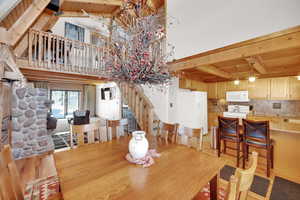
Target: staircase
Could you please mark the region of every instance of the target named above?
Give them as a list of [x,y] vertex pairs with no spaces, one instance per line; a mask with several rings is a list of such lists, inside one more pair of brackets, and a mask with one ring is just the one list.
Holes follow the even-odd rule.
[[134,114],[137,122],[140,128],[148,134],[153,134],[154,109],[153,105],[152,104],[149,99],[145,96],[142,89],[138,86],[126,83],[119,83],[119,87],[121,91],[123,100],[124,101],[126,102],[128,106]]

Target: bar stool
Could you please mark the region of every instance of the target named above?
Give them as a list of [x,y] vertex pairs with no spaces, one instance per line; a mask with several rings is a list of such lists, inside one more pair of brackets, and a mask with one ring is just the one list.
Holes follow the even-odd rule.
[[270,174],[270,168],[273,168],[274,164],[274,152],[273,139],[272,141],[270,137],[269,126],[269,121],[255,121],[247,120],[243,119],[244,134],[243,135],[243,155],[244,153],[243,160],[243,167],[245,167],[245,163],[246,159],[248,159],[249,150],[249,146],[256,148],[263,149],[267,151],[267,157],[266,155],[267,163],[267,175],[269,178]]
[[[218,119],[219,124],[218,129],[218,134],[217,132],[218,138],[217,144],[218,152],[218,157],[220,157],[221,151],[221,143],[222,139],[224,143],[224,148],[223,152],[226,153],[226,148],[227,148],[238,151],[237,152],[237,157],[236,155],[237,163],[237,167],[239,167],[240,155],[241,150],[240,145],[242,142],[242,138],[239,133],[239,119],[237,118],[231,118],[223,117],[219,116]],[[228,147],[226,145],[226,141],[236,143],[236,148]]]

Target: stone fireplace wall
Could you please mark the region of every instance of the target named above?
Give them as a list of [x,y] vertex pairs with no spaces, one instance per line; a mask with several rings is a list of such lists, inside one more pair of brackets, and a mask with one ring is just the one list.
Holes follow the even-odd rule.
[[13,90],[12,101],[12,144],[13,152],[15,159],[19,159],[33,156],[45,153],[46,152],[54,150],[54,146],[53,141],[51,137],[47,132],[47,116],[48,108],[47,106],[49,102],[47,95],[47,90],[39,88],[19,88]]

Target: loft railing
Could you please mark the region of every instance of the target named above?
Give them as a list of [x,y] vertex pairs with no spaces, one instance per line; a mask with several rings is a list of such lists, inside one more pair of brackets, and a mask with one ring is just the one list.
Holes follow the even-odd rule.
[[134,114],[137,122],[140,128],[145,131],[149,134],[153,134],[153,130],[154,112],[154,108],[152,104],[149,100],[144,94],[142,90],[137,86],[126,83],[121,83],[120,82],[119,87],[121,91],[123,99],[127,104],[130,109]]
[[85,43],[78,41],[72,40],[50,33],[31,29],[29,33],[28,63],[30,68],[46,69],[50,71],[69,72],[74,73],[78,73],[92,75],[101,75],[104,71],[105,66],[104,59],[105,56],[108,55],[108,47],[100,47],[90,44]]

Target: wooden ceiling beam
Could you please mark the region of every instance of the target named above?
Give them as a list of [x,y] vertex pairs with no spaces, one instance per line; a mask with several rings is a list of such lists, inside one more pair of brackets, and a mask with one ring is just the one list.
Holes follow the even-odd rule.
[[32,4],[31,4],[21,16],[13,25],[8,31],[8,32],[10,39],[10,45],[14,46],[30,27],[47,6],[49,4],[50,0],[33,0]]
[[[54,26],[57,21],[59,17],[57,16],[52,15],[52,14],[47,12],[43,12],[35,22],[31,28],[38,30],[41,30],[45,31],[52,28]],[[19,42],[14,49],[14,52],[17,57],[21,57],[25,52],[28,48],[28,29],[27,31]]]
[[219,69],[214,66],[210,65],[202,65],[204,66],[199,66],[194,69],[196,69],[200,71],[214,75],[220,77],[227,79],[232,79],[232,75],[231,74],[226,72]]
[[294,28],[282,31],[265,36],[257,38],[225,47],[207,52],[201,53],[197,55],[185,58],[169,63],[169,67],[170,71],[174,71],[193,68],[204,65],[208,65],[234,60],[246,58],[272,52],[296,48],[300,48],[300,26]]
[[251,57],[245,58],[245,59],[251,67],[252,67],[256,70],[261,74],[266,74],[267,72],[267,71],[262,61],[261,57],[257,56],[255,57]]
[[111,5],[112,6],[121,6],[123,2],[122,0],[64,0],[64,2],[80,3],[95,4]]
[[[88,18],[89,16],[84,13],[80,11],[66,11],[62,10],[62,13],[57,16],[62,17],[75,17]],[[110,18],[114,16],[110,13],[103,13],[93,12],[89,12],[87,13],[94,16],[101,17]]]

